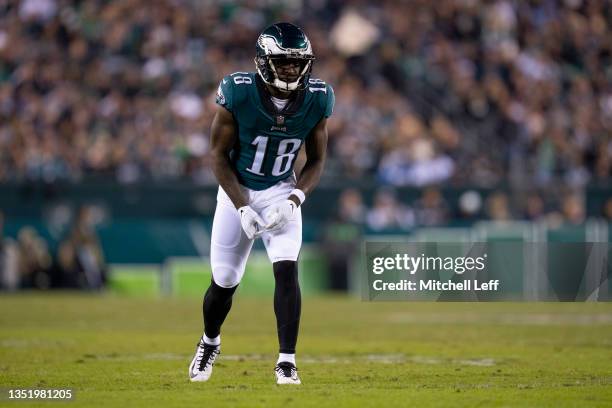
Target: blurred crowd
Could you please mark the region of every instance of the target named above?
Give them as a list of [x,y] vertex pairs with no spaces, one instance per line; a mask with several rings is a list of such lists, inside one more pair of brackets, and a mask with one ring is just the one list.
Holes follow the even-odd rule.
[[[254,43],[260,30],[270,22],[284,20],[300,24],[311,38],[317,58],[313,72],[334,86],[337,102],[330,128],[329,160],[324,177],[369,178],[390,186],[423,186],[446,183],[492,186],[502,182],[546,188],[563,185],[578,189],[589,182],[609,179],[612,166],[612,8],[607,0],[452,0],[373,1],[305,0],[282,1],[142,0],[0,0],[0,182],[26,180],[79,180],[91,176],[112,178],[124,183],[147,179],[162,180],[189,179],[199,183],[214,182],[208,161],[208,134],[214,107],[213,94],[221,77],[231,72],[253,70]],[[412,216],[406,214],[398,223],[409,223]]]
[[47,241],[33,226],[24,226],[17,232],[15,240],[4,234],[4,216],[0,211],[0,290],[66,288],[74,288],[94,290],[102,289],[106,282],[107,269],[101,247],[91,222],[90,211],[88,207],[83,207],[78,212],[72,226],[61,240],[54,255]]
[[[560,197],[545,197],[537,191],[530,191],[519,197],[513,197],[503,190],[491,191],[485,194],[476,190],[464,190],[451,203],[439,188],[430,186],[423,189],[418,198],[406,200],[399,197],[395,190],[388,188],[382,188],[377,191],[370,206],[366,205],[366,201],[359,189],[347,188],[340,194],[334,221],[363,227],[368,231],[374,232],[387,231],[410,231],[416,228],[453,226],[469,226],[478,221],[485,220],[496,222],[505,222],[519,219],[540,223],[549,228],[556,228],[565,225],[583,225],[588,216],[583,195],[569,192]],[[601,218],[612,223],[612,197],[605,201],[600,214]]]

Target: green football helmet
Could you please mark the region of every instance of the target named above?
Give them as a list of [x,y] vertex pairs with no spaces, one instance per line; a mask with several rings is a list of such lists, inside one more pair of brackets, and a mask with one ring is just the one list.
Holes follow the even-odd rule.
[[[315,59],[310,42],[304,32],[298,27],[290,23],[281,22],[269,26],[259,35],[256,45],[256,55],[255,62],[259,75],[265,83],[284,91],[291,91],[305,88],[308,82],[314,59]],[[289,82],[280,79],[277,71],[277,67],[287,60],[299,63],[299,75],[295,81]]]

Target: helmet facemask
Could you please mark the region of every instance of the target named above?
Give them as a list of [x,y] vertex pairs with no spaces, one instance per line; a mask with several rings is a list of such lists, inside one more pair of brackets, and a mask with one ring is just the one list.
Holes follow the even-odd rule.
[[[258,72],[265,83],[282,91],[292,91],[305,88],[312,69],[312,64],[315,56],[298,56],[276,55],[266,55],[268,56],[256,57],[255,61]],[[298,67],[298,75],[294,78],[280,77],[278,72],[282,70],[281,66],[286,63],[297,63]]]

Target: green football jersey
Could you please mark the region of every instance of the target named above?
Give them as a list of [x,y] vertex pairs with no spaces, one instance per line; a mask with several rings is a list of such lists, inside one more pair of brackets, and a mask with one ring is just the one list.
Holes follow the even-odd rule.
[[232,113],[238,129],[238,140],[231,153],[231,160],[240,183],[253,190],[263,190],[292,175],[294,164],[301,146],[321,119],[329,117],[332,113],[335,99],[332,88],[320,79],[310,79],[307,88],[293,92],[285,107],[281,111],[276,108],[267,89],[257,73],[238,72],[223,78],[217,91],[216,102]]

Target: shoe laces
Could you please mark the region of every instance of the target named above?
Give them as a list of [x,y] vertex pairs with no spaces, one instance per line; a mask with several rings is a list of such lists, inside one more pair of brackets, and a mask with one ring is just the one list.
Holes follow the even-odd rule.
[[206,344],[207,343],[200,342],[198,345],[198,355],[196,358],[196,366],[198,367],[199,371],[203,371],[208,365],[212,366],[218,354],[220,354],[219,347]]
[[293,363],[286,362],[282,362],[278,364],[277,365],[275,371],[282,375],[285,377],[293,377],[297,372],[297,367],[292,364]]

